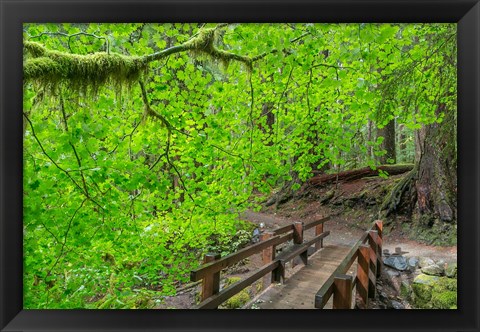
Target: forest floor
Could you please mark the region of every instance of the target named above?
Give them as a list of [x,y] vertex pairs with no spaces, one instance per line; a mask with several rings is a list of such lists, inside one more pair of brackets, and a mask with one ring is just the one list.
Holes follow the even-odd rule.
[[[385,196],[388,189],[401,178],[401,174],[385,179],[378,177],[365,178],[353,181],[320,187],[303,187],[296,197],[284,204],[277,206],[273,205],[259,212],[247,211],[239,217],[256,224],[264,223],[266,232],[290,224],[294,221],[302,221],[306,222],[329,216],[330,220],[325,223],[324,230],[330,231],[330,235],[324,239],[324,244],[353,245],[370,226],[371,222],[376,219],[376,210]],[[408,218],[403,216],[397,216],[392,220],[384,221],[384,228],[383,249],[392,253],[396,252],[409,257],[429,257],[436,260],[441,259],[448,263],[457,260],[457,246],[444,247],[428,245],[408,238],[405,230],[408,226]],[[196,285],[179,290],[175,297],[167,297],[164,304],[159,308],[168,308],[187,309],[195,305],[200,288]],[[222,274],[222,278],[241,277],[262,266],[260,253],[251,257],[243,262],[232,267]],[[388,289],[384,284],[382,288],[392,299],[399,295],[392,289]],[[309,231],[305,234],[307,239],[312,237],[313,233]],[[289,271],[294,274],[301,266]]]

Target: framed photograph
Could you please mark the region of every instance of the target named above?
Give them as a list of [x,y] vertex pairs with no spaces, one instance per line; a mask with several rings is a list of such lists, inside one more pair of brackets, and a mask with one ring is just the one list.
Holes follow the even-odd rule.
[[137,330],[172,331],[311,331],[479,331],[479,295],[480,91],[480,3],[476,0],[458,2],[447,0],[371,2],[367,1],[129,1],[0,1],[1,23],[1,220],[0,331]]

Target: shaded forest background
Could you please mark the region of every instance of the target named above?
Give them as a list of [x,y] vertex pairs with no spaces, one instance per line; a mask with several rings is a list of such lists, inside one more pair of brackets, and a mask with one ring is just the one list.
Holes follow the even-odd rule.
[[378,207],[378,217],[385,218],[387,225],[400,213],[408,216],[410,235],[438,245],[456,244],[456,164],[456,26],[452,24],[29,24],[24,26],[24,308],[149,308],[162,301],[162,296],[175,294],[176,287],[188,280],[188,272],[199,265],[201,256],[208,251],[230,253],[251,241],[252,225],[239,219],[242,212],[289,201],[307,186],[320,185],[328,178],[338,180],[342,173],[366,168],[386,178],[394,167],[409,168]]

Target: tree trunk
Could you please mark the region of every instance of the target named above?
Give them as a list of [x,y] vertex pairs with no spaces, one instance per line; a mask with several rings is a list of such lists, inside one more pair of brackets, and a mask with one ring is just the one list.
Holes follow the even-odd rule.
[[432,243],[443,244],[456,244],[457,200],[457,163],[456,132],[456,111],[444,110],[444,104],[438,108],[437,113],[445,112],[445,117],[442,123],[435,123],[424,127],[417,131],[415,136],[416,152],[416,163],[418,167],[418,172],[414,185],[416,196],[415,204],[412,215],[413,227],[421,239]]
[[391,120],[384,128],[378,129],[377,136],[379,137],[383,137],[384,139],[381,145],[382,149],[386,150],[386,155],[380,156],[378,160],[380,164],[396,164],[395,136],[395,120]]
[[457,223],[457,157],[456,134],[456,111],[444,110],[444,104],[437,109],[437,115],[445,111],[445,116],[443,122],[424,126],[415,133],[415,146],[416,152],[414,168],[402,181],[395,186],[382,204],[380,217],[385,218],[392,212],[398,212],[401,206],[411,217],[411,225],[406,227],[414,238],[428,243],[440,245],[456,245]]

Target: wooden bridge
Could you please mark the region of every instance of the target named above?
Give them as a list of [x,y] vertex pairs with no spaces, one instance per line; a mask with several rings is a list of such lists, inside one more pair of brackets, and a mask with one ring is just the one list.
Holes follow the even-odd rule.
[[[264,309],[321,309],[325,308],[342,309],[356,308],[361,309],[368,308],[369,298],[375,297],[376,279],[380,274],[382,246],[382,221],[376,220],[352,247],[332,244],[324,246],[322,241],[331,233],[324,230],[324,223],[330,219],[326,217],[309,223],[297,222],[262,234],[260,242],[224,257],[214,254],[205,255],[205,264],[191,272],[191,281],[202,281],[201,302],[194,308],[199,309],[214,309],[230,298],[261,278],[263,291],[257,298],[257,307]],[[257,253],[262,253],[263,266],[245,278],[220,290],[220,275],[221,271]],[[299,257],[304,266],[292,273],[294,263]],[[312,239],[306,240],[308,229],[313,229],[314,233]]]

